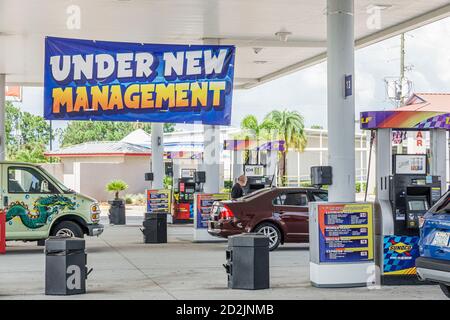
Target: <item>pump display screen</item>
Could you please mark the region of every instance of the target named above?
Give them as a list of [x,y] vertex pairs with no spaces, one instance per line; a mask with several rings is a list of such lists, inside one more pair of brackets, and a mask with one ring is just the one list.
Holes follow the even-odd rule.
[[410,211],[427,211],[428,209],[428,203],[424,200],[411,200],[408,202],[409,210]]
[[406,154],[395,154],[394,157],[394,164],[393,168],[395,174],[427,174],[427,159],[425,154],[410,155]]
[[190,187],[186,187],[185,189],[185,193],[192,194],[190,193],[195,193],[195,188]]

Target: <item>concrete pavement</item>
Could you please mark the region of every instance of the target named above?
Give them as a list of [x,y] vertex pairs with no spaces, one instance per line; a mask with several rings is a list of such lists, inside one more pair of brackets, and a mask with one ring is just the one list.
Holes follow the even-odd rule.
[[88,265],[93,268],[87,283],[87,294],[83,295],[63,297],[44,296],[44,256],[42,247],[37,247],[35,243],[9,242],[7,249],[7,254],[0,257],[0,299],[203,299],[383,299],[445,299],[438,286],[391,286],[376,290],[370,290],[366,288],[338,289],[320,289],[312,287],[309,282],[308,245],[287,245],[270,254],[271,289],[255,291],[235,290],[227,289],[226,276],[224,268],[226,243],[192,243],[192,225],[168,225],[168,243],[159,245],[143,244],[142,234],[139,229],[139,217],[135,217],[125,226],[106,226],[104,234],[97,238],[87,237]]

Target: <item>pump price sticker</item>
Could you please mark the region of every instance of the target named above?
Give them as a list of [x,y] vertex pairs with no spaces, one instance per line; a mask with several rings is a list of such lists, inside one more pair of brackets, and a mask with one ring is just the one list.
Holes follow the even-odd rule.
[[436,232],[432,242],[432,245],[437,246],[441,246],[448,247],[449,245],[450,233],[446,232]]

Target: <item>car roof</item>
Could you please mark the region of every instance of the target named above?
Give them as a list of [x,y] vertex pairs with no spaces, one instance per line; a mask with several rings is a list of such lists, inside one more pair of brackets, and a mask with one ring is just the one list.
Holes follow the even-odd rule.
[[35,166],[39,166],[39,164],[26,162],[14,161],[0,161],[0,164],[7,164],[22,165]]
[[322,191],[327,192],[327,190],[322,189],[314,187],[276,187],[274,188],[278,190],[293,191]]

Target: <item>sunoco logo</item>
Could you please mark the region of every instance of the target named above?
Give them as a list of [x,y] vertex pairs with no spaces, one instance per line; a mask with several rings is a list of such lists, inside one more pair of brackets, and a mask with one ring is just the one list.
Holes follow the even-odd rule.
[[390,251],[394,251],[398,253],[409,253],[407,252],[411,251],[412,247],[413,246],[409,245],[400,242],[398,243],[392,244],[389,248]]

